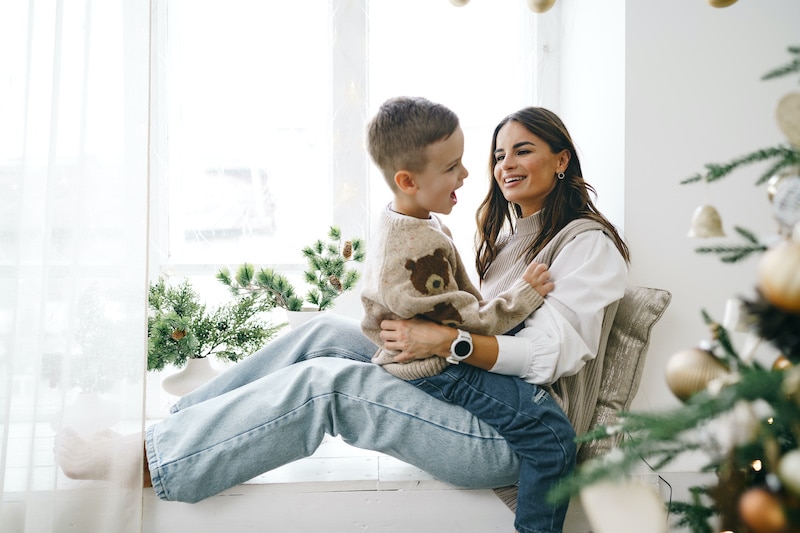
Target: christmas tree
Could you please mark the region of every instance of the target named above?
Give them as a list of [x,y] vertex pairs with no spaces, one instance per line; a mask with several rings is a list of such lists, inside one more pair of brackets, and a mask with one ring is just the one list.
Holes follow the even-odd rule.
[[[583,442],[625,436],[608,455],[583,464],[575,475],[552,494],[554,499],[565,498],[599,482],[624,479],[644,461],[656,471],[685,453],[701,451],[708,460],[702,471],[715,473],[713,485],[690,487],[691,502],[670,502],[668,511],[680,517],[675,525],[699,533],[718,531],[765,533],[800,533],[800,92],[791,92],[779,101],[777,120],[789,143],[760,149],[723,164],[707,164],[704,172],[690,177],[682,183],[710,182],[726,177],[745,166],[757,162],[771,163],[756,184],[766,184],[778,228],[774,239],[765,242],[742,226],[735,229],[744,242],[696,249],[698,253],[716,253],[723,262],[737,262],[755,253],[761,254],[753,299],[741,299],[736,327],[746,330],[749,340],[745,351],[735,349],[730,330],[703,310],[702,315],[710,331],[709,338],[699,346],[674,354],[665,370],[668,386],[684,404],[675,409],[661,413],[623,412],[614,426],[603,426],[578,438]],[[763,75],[764,80],[800,73],[800,47],[789,47],[790,62]],[[752,352],[761,341],[769,343],[781,353],[770,366],[756,361]]]

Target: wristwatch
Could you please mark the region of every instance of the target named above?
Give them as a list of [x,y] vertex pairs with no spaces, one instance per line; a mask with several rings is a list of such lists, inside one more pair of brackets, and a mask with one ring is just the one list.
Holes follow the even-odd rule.
[[473,344],[471,335],[467,332],[458,329],[458,335],[451,345],[450,350],[450,354],[447,358],[447,361],[453,364],[458,364],[472,354],[473,350]]

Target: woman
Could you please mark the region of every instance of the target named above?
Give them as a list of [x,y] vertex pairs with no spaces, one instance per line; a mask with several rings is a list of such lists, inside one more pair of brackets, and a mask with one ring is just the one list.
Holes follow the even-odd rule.
[[[145,443],[145,480],[161,499],[196,502],[264,472],[313,453],[326,433],[339,436],[354,446],[383,452],[408,462],[451,484],[472,488],[489,488],[513,484],[519,477],[520,460],[496,431],[458,406],[441,402],[369,362],[376,349],[361,333],[358,322],[328,314],[290,332],[176,403],[171,417],[148,428]],[[492,184],[478,212],[479,229],[477,265],[487,298],[503,290],[535,256],[548,261],[555,286],[543,305],[514,336],[473,336],[474,352],[463,364],[521,378],[516,381],[548,386],[564,376],[576,375],[601,345],[605,309],[623,296],[627,278],[627,248],[611,224],[593,206],[570,135],[557,116],[541,108],[527,108],[505,118],[494,131],[490,161]],[[402,361],[448,354],[456,332],[452,328],[418,320],[384,322],[381,337],[387,349],[400,351]],[[67,476],[100,479],[100,471],[133,471],[140,465],[102,465],[109,443],[84,443],[74,436],[62,436],[57,444],[57,459]],[[569,158],[564,173],[555,173],[554,163],[560,156]],[[556,398],[571,412],[555,386]],[[577,219],[590,223],[575,230]],[[75,458],[90,456],[93,464]]]
[[[487,298],[507,289],[520,275],[528,260],[549,264],[555,287],[539,310],[529,316],[515,336],[484,336],[471,334],[475,353],[464,360],[468,365],[449,366],[441,375],[414,382],[434,396],[462,405],[497,429],[521,458],[521,467],[516,522],[517,531],[560,531],[568,505],[554,506],[548,504],[545,493],[574,467],[574,449],[571,463],[562,459],[564,443],[573,440],[576,428],[582,434],[592,413],[599,383],[593,364],[590,372],[579,372],[598,352],[612,317],[605,309],[623,296],[627,278],[628,249],[611,224],[597,211],[588,195],[594,190],[584,182],[579,161],[565,126],[555,114],[542,108],[526,108],[505,118],[494,131],[490,161],[492,185],[478,212],[479,239],[476,266],[483,282],[482,291]],[[453,338],[452,329],[419,320],[407,322],[386,322],[381,336],[386,348],[402,351],[397,360],[411,360],[430,353],[447,355]],[[547,393],[540,386],[547,388],[577,427],[559,423],[564,414],[553,413]]]

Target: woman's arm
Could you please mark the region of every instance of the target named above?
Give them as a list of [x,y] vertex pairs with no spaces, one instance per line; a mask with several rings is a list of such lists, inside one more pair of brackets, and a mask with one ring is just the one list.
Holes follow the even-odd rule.
[[[622,297],[627,283],[627,266],[614,245],[601,231],[590,231],[579,235],[563,249],[550,268],[555,287],[541,308],[525,321],[525,327],[514,336],[485,336],[473,334],[474,352],[465,363],[498,373],[518,376],[533,383],[550,384],[562,376],[576,373],[586,362],[595,356],[599,345],[604,310],[606,306]],[[405,362],[434,355],[445,357],[449,354],[450,343],[457,337],[455,329],[418,319],[403,321],[384,321],[382,325],[381,340],[387,343],[385,348],[400,351],[397,362]]]
[[[382,330],[380,336],[386,350],[396,350],[400,353],[395,358],[395,362],[407,362],[417,359],[424,359],[434,355],[445,358],[450,354],[450,346],[457,336],[457,329],[419,318],[405,320],[384,320],[381,324]],[[472,334],[473,344],[473,354],[464,362],[489,371],[496,363],[498,352],[498,342],[496,336],[491,336]]]
[[518,376],[535,384],[549,384],[561,377],[577,373],[587,361],[596,357],[599,345],[605,308],[622,297],[627,285],[627,265],[611,240],[600,231],[588,231],[579,235],[563,248],[550,267],[555,286],[542,307],[525,321],[524,328],[514,336],[499,336],[499,349],[496,363],[490,370],[498,373]]

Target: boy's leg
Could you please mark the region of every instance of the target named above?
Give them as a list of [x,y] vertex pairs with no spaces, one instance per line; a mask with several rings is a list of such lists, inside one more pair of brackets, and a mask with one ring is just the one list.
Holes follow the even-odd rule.
[[292,364],[198,404],[185,407],[164,421],[148,428],[146,439],[147,458],[154,489],[162,499],[195,502],[269,470],[313,453],[325,433],[342,436],[343,440],[355,446],[383,452],[415,465],[443,481],[468,488],[488,488],[515,483],[518,477],[519,459],[497,432],[459,406],[446,404],[387,373],[377,365],[333,357],[324,357]]
[[235,365],[202,386],[181,398],[172,406],[171,411],[175,412],[220,395],[257,380],[271,373],[298,362],[319,357],[336,357],[369,362],[377,349],[362,333],[358,321],[326,312],[297,329],[284,333],[261,349],[240,361]]
[[436,376],[414,381],[415,385],[437,398],[462,406],[498,430],[521,459],[519,487],[515,526],[520,533],[561,532],[569,502],[554,506],[547,502],[547,492],[574,469],[576,450],[574,429],[561,409],[544,389],[515,377],[499,375],[464,364],[449,366],[443,373]]

